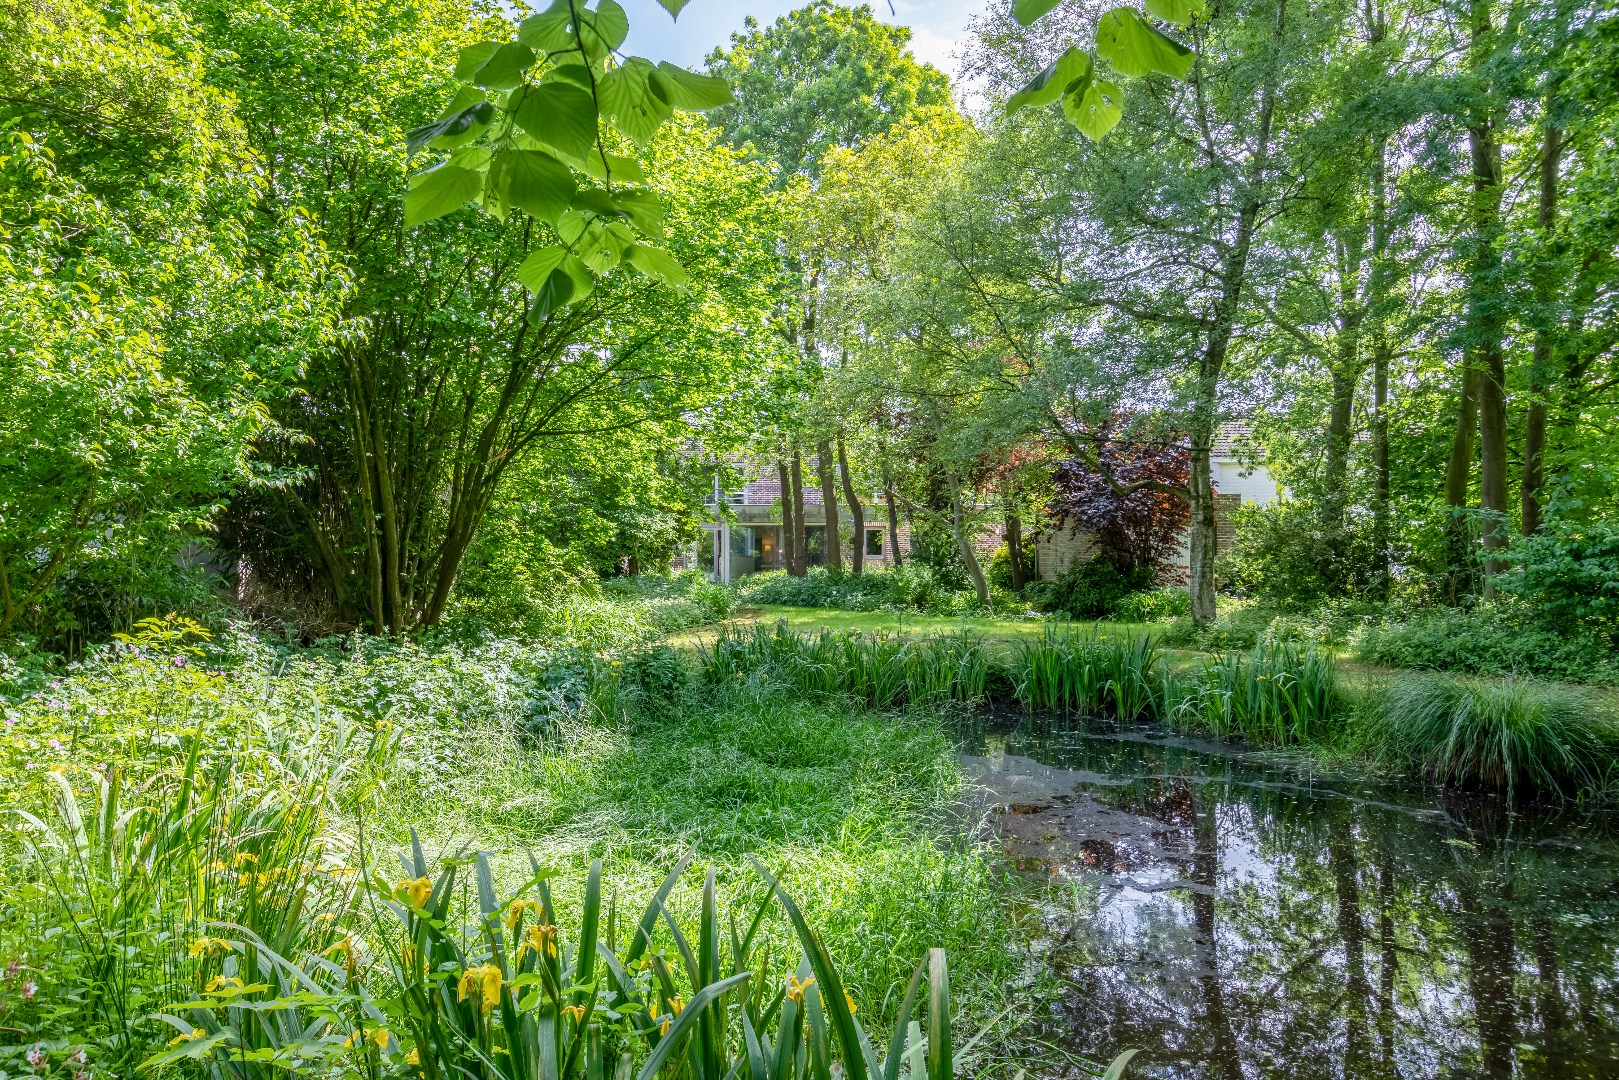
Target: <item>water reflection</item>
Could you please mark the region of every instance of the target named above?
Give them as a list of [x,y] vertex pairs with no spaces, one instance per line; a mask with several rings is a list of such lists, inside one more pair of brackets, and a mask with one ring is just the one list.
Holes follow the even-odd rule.
[[1084,917],[1050,915],[1051,960],[1072,988],[1042,1035],[1093,1058],[1124,1046],[1143,1048],[1131,1074],[1162,1077],[1575,1078],[1619,1077],[1619,846],[1602,816],[1545,810],[1510,812],[1496,800],[1436,798],[1343,778],[1322,779],[1216,745],[1162,736],[1158,731],[1085,729],[1056,734],[990,734],[964,758],[1008,852],[1027,871],[1084,878],[1100,884],[1099,908]]

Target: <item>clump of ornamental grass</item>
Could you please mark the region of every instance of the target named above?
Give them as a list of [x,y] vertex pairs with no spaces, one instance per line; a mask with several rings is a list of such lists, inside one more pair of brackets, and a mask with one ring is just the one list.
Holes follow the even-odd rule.
[[782,621],[773,630],[757,626],[747,629],[725,627],[700,655],[704,680],[714,687],[732,687],[763,678],[817,700],[846,695],[871,708],[884,709],[907,705],[928,705],[951,701],[970,703],[984,699],[991,667],[990,656],[982,636],[970,631],[920,637],[884,634],[840,633],[824,629],[814,635],[791,632]]
[[1532,680],[1405,675],[1370,696],[1361,709],[1361,740],[1372,754],[1418,771],[1443,784],[1518,792],[1549,791],[1571,794],[1603,789],[1611,778],[1611,759],[1619,744],[1619,725],[1612,708],[1591,692]]

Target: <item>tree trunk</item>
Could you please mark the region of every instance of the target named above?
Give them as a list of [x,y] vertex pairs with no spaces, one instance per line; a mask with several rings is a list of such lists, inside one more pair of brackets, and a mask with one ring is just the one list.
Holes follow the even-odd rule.
[[1189,480],[1189,586],[1194,624],[1202,626],[1212,623],[1216,617],[1214,565],[1216,541],[1216,531],[1210,460],[1211,436],[1207,431],[1194,435]]
[[1474,433],[1477,423],[1477,376],[1471,364],[1464,367],[1459,395],[1457,421],[1447,468],[1444,493],[1448,514],[1446,523],[1447,553],[1446,597],[1449,604],[1457,605],[1469,590],[1472,577],[1471,529],[1466,513],[1473,452]]
[[1008,508],[1005,527],[1007,542],[1012,592],[1021,595],[1026,584],[1024,571],[1022,538],[1020,518],[1015,508]]
[[782,513],[781,542],[780,557],[783,569],[792,575],[795,571],[796,565],[796,550],[794,526],[794,508],[792,488],[788,463],[778,460],[777,465]]
[[802,577],[807,574],[808,560],[803,493],[803,471],[801,451],[795,446],[791,462],[791,488],[794,565],[789,570],[793,576]]
[[[1508,542],[1503,520],[1507,512],[1507,430],[1502,316],[1499,308],[1501,292],[1499,242],[1500,237],[1501,163],[1494,119],[1487,110],[1470,118],[1468,136],[1472,167],[1471,210],[1474,248],[1469,269],[1467,325],[1478,376],[1481,533],[1488,558],[1484,567],[1486,592],[1491,591],[1490,578],[1505,566],[1496,554]],[[1485,57],[1493,31],[1490,0],[1472,0],[1471,47],[1479,56],[1475,65]]]
[[[1537,276],[1536,290],[1540,308],[1540,325],[1536,328],[1530,372],[1530,391],[1526,417],[1523,474],[1521,489],[1521,529],[1525,536],[1533,535],[1539,530],[1541,518],[1541,494],[1545,478],[1544,456],[1548,413],[1546,399],[1552,376],[1556,321],[1551,317],[1556,283],[1550,269],[1542,269]],[[1549,119],[1554,103],[1549,96],[1546,105],[1548,118],[1545,128],[1541,158],[1538,220],[1543,246],[1550,247],[1555,227],[1562,145],[1561,130]]]
[[864,507],[858,496],[850,470],[844,441],[840,437],[837,442],[837,456],[844,497],[849,506],[852,522],[851,571],[856,577],[863,573],[866,552]]
[[887,514],[889,547],[891,566],[898,568],[902,563],[902,554],[900,549],[898,533],[899,523],[896,501],[893,486],[891,466],[885,457],[883,464],[883,480]]
[[841,534],[833,455],[829,441],[821,440],[817,446],[817,463],[821,488],[824,514],[824,540],[826,565],[830,573],[841,576],[842,570]]
[[953,475],[947,475],[950,490],[951,522],[959,554],[981,605],[989,609],[991,604],[987,581],[968,533],[961,493]]

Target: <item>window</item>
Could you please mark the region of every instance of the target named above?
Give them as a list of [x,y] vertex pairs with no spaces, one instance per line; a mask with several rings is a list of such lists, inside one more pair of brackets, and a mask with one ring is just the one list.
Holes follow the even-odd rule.
[[881,557],[883,553],[883,532],[879,529],[870,529],[866,533],[865,555]]

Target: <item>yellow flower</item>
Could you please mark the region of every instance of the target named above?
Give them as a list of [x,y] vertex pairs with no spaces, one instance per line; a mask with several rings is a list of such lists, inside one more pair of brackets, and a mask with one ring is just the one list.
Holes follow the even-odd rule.
[[405,1063],[409,1065],[420,1065],[419,1049],[413,1048],[404,1058]]
[[532,910],[537,920],[541,915],[542,907],[538,901],[520,899],[511,901],[509,911],[505,921],[508,932],[515,932],[517,926],[521,920],[524,912]]
[[431,895],[433,886],[429,877],[423,876],[418,878],[403,880],[395,884],[394,889],[396,896],[402,895],[409,903],[413,909],[424,909]]
[[517,962],[520,963],[526,953],[531,950],[543,956],[556,957],[557,926],[548,924],[536,924],[528,927],[517,955]]
[[503,983],[503,974],[498,966],[491,964],[486,964],[466,970],[458,983],[458,1001],[464,1002],[469,995],[476,995],[483,1012],[487,1013],[493,1009],[498,1002],[500,990]]
[[206,985],[205,993],[213,993],[222,989],[243,988],[244,984],[241,979],[232,977],[216,976]]
[[238,852],[233,859],[233,865],[238,868],[247,863],[257,864],[259,860],[257,856],[249,852]]
[[390,1036],[389,1030],[385,1028],[378,1028],[372,1034],[371,1039],[380,1050],[385,1050],[387,1046]]
[[233,946],[226,939],[203,936],[192,942],[188,950],[188,955],[193,958],[202,955],[210,955],[217,952],[233,952]]
[[168,1048],[172,1048],[186,1042],[203,1038],[206,1034],[204,1030],[200,1028],[195,1028],[188,1034],[180,1034],[168,1042]]
[[795,975],[790,975],[787,990],[787,996],[790,1001],[801,1002],[805,992],[815,981],[813,977],[800,982]]
[[850,992],[846,989],[844,993],[845,1002],[851,1015],[857,1011],[857,1006]]
[[322,956],[329,956],[335,953],[341,953],[346,971],[351,980],[355,978],[357,972],[356,953],[356,944],[352,934],[346,934],[344,937],[323,951]]
[[585,1006],[580,1005],[571,1005],[563,1008],[562,1013],[573,1020],[575,1024],[582,1023],[586,1012]]
[[682,1012],[684,1007],[684,1003],[682,998],[678,996],[669,996],[668,1003],[672,1015],[678,1017]]

